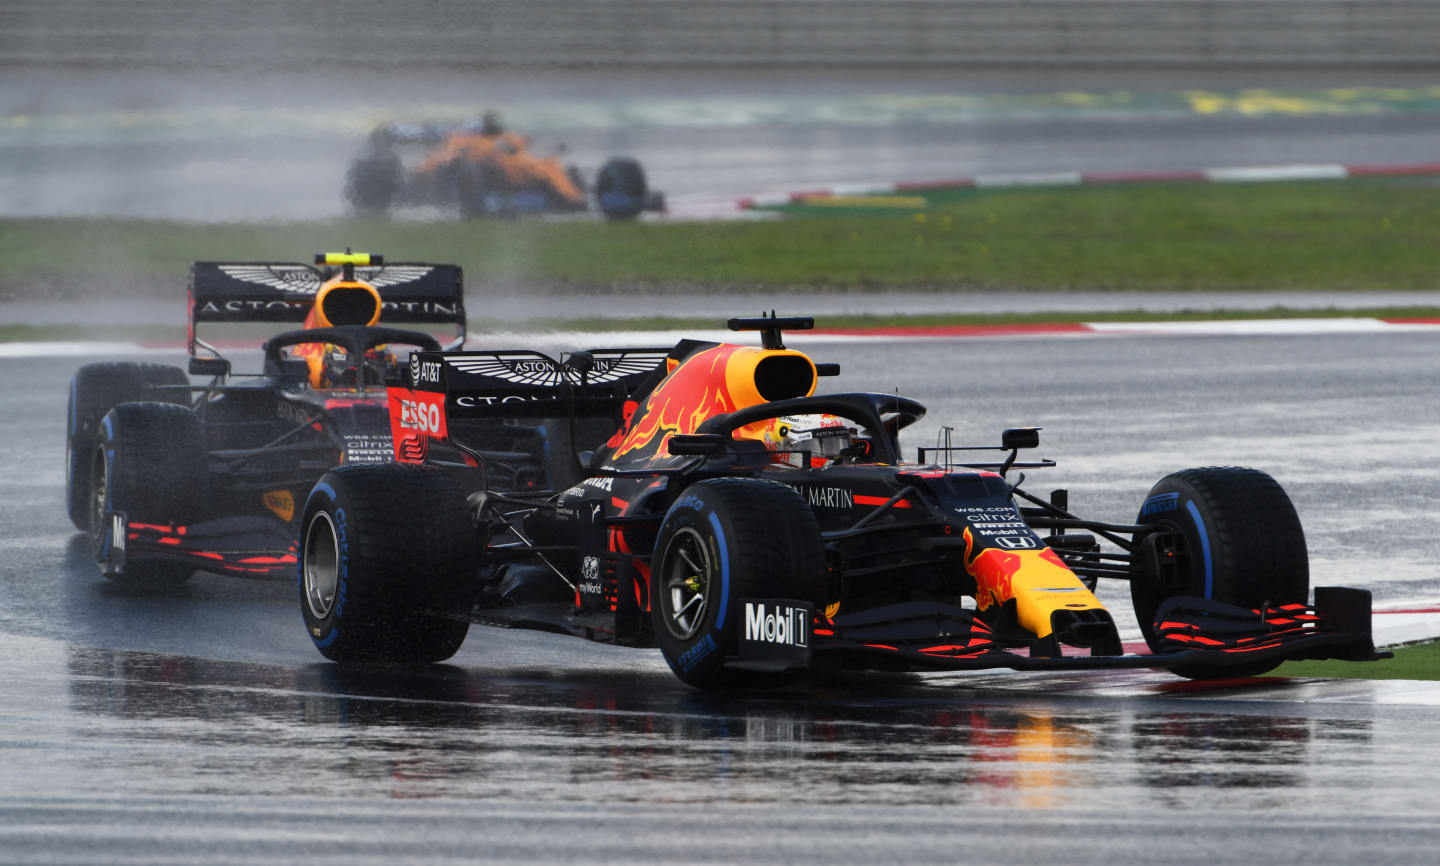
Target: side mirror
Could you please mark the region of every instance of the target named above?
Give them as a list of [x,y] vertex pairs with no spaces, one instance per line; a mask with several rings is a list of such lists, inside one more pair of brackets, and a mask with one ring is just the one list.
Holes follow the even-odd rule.
[[1002,448],[1009,450],[1031,449],[1039,446],[1039,427],[1008,428],[1002,432]]
[[229,375],[231,368],[231,364],[229,360],[221,358],[190,358],[188,372],[193,375],[220,377]]
[[310,374],[309,367],[305,359],[301,358],[292,359],[288,358],[283,358],[272,364],[267,362],[265,374],[279,379],[286,384],[293,384],[308,383]]
[[725,447],[726,437],[718,434],[676,434],[669,439],[667,445],[670,454],[678,456],[713,456],[722,453]]
[[841,368],[839,363],[815,363],[816,373],[818,377],[832,377],[841,375]]

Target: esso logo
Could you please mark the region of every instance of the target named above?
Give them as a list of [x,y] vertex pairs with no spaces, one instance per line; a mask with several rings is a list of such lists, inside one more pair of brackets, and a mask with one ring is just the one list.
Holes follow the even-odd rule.
[[411,400],[400,400],[401,410],[400,423],[403,428],[417,430],[423,433],[439,433],[441,428],[441,417],[438,405],[431,403],[424,403]]

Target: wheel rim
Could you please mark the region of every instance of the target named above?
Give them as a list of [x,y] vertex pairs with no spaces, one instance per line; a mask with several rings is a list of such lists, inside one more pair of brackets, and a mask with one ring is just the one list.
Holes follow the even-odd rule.
[[96,449],[91,474],[91,482],[89,511],[91,536],[97,547],[103,539],[106,528],[104,521],[108,486],[108,467],[103,447]]
[[312,519],[306,534],[303,556],[304,591],[306,604],[311,615],[318,620],[329,615],[334,605],[339,580],[338,557],[338,542],[334,525],[327,513],[320,511]]
[[689,640],[701,630],[708,607],[709,591],[714,581],[713,564],[704,538],[693,528],[687,527],[678,531],[668,546],[664,557],[663,586],[661,605],[665,626],[677,640]]

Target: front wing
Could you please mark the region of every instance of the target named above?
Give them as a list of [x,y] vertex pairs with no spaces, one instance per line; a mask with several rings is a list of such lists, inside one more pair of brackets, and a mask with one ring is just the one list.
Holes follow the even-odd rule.
[[1276,609],[1246,611],[1197,599],[1176,599],[1156,639],[1163,652],[1116,655],[1024,655],[1001,646],[975,611],[922,602],[900,604],[816,622],[812,653],[841,655],[857,666],[896,670],[972,670],[1006,668],[1024,671],[1047,670],[1150,668],[1213,669],[1218,675],[1225,670],[1299,659],[1377,660],[1391,655],[1375,651],[1370,631],[1371,601],[1369,591],[1338,587],[1316,588],[1314,606],[1289,605]]
[[293,531],[281,521],[260,517],[239,517],[223,518],[190,525],[165,525],[130,522],[123,512],[108,512],[105,518],[105,535],[100,544],[98,558],[103,572],[108,575],[121,574],[127,560],[141,559],[182,563],[198,570],[253,577],[294,578],[297,560]]

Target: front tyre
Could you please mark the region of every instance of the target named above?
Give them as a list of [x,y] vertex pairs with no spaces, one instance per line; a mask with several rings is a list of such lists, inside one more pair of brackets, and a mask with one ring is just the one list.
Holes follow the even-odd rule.
[[463,484],[450,473],[431,467],[405,464],[355,465],[328,471],[313,487],[302,515],[298,569],[300,607],[305,626],[317,649],[328,659],[339,662],[431,663],[445,660],[458,651],[468,633],[469,623],[436,613],[462,606],[476,575],[478,553]]
[[681,680],[695,687],[715,687],[734,681],[742,672],[725,669],[725,658],[736,653],[743,624],[742,597],[785,598],[817,603],[823,591],[824,559],[818,524],[810,507],[794,489],[768,480],[741,478],[703,480],[685,489],[666,514],[657,537],[650,581],[650,605],[653,630],[665,660]]
[[[1155,650],[1154,617],[1160,603],[1174,596],[1195,596],[1249,608],[1307,602],[1309,594],[1308,554],[1302,528],[1291,499],[1271,476],[1258,470],[1238,467],[1208,467],[1183,470],[1165,477],[1151,489],[1135,522],[1157,528],[1141,545],[1143,567],[1131,581],[1132,604],[1147,642]],[[1174,668],[1176,674],[1196,679],[1254,675],[1273,668],[1274,664],[1234,667]]]
[[347,170],[345,185],[345,198],[353,210],[360,215],[383,217],[387,214],[399,194],[403,179],[404,170],[400,159],[392,153],[384,152],[358,158]]
[[[204,427],[192,408],[163,402],[122,403],[109,411],[100,422],[99,442],[92,452],[88,475],[92,550],[101,562],[107,558],[106,546],[115,542],[105,515],[112,512],[125,513],[129,523],[172,527],[181,534],[185,526],[204,519],[209,490],[207,456]],[[124,585],[154,588],[174,587],[187,581],[195,568],[182,562],[133,554],[126,557],[122,569],[105,571],[107,578]]]
[[595,192],[598,208],[609,221],[635,219],[646,208],[648,187],[644,171],[637,160],[626,157],[618,157],[608,160],[596,175]]
[[178,367],[157,364],[126,362],[103,362],[82,366],[71,379],[68,404],[66,447],[67,509],[73,525],[84,532],[91,529],[91,472],[93,453],[98,440],[101,420],[114,406],[125,402],[150,401],[189,404],[189,391],[153,391],[151,386],[184,386],[190,384],[187,375]]

